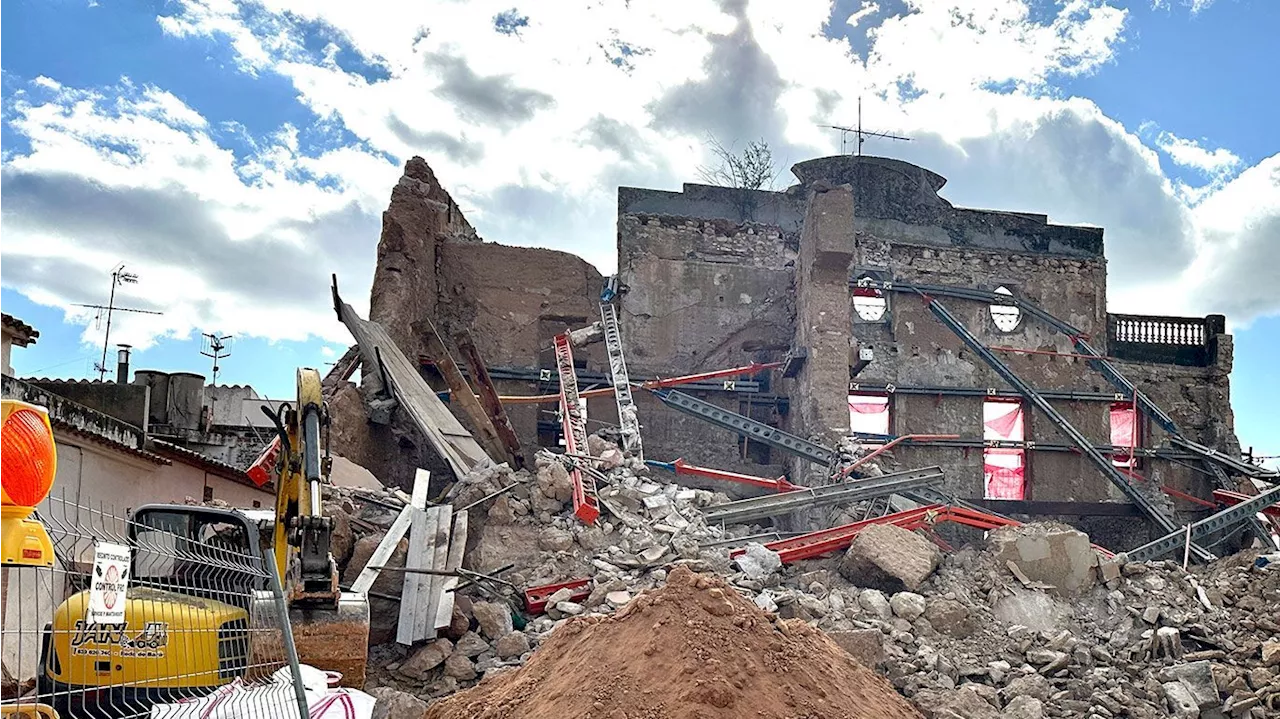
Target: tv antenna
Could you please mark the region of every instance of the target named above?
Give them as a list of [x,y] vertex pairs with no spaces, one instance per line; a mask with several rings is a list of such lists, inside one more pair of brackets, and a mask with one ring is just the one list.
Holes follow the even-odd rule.
[[101,319],[103,310],[106,310],[106,323],[101,360],[93,366],[99,374],[99,381],[103,381],[107,371],[106,360],[109,344],[111,323],[113,313],[118,311],[157,315],[163,315],[163,312],[114,306],[114,294],[117,286],[125,284],[136,284],[138,280],[138,274],[125,271],[123,261],[113,268],[111,275],[112,281],[108,305],[74,303],[74,306],[93,308],[99,310],[97,317]]
[[841,154],[845,154],[847,150],[847,138],[851,132],[856,138],[856,155],[862,156],[862,145],[868,137],[904,141],[911,141],[912,138],[874,131],[864,130],[862,126],[862,106],[861,97],[859,96],[858,103],[857,126],[853,127],[827,125],[828,128],[840,130],[841,134]]
[[219,336],[215,333],[203,333],[204,342],[201,354],[212,359],[212,379],[211,384],[216,385],[217,376],[220,370],[219,361],[231,356],[228,340],[234,339],[232,335]]

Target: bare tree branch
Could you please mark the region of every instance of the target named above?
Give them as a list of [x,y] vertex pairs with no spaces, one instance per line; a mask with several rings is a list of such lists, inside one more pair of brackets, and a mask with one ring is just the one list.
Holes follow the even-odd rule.
[[700,178],[708,184],[719,186],[754,190],[771,189],[779,173],[779,169],[774,162],[769,144],[763,139],[749,142],[741,153],[737,153],[732,146],[727,147],[714,138],[708,138],[706,145],[715,159],[715,164],[699,167],[698,172]]

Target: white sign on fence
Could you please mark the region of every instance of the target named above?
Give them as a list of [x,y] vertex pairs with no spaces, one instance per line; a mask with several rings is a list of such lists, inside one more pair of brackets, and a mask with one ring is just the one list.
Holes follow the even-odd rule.
[[95,545],[95,558],[90,587],[89,605],[86,620],[87,624],[112,625],[124,624],[125,620],[124,614],[130,564],[130,547],[123,545],[100,542]]

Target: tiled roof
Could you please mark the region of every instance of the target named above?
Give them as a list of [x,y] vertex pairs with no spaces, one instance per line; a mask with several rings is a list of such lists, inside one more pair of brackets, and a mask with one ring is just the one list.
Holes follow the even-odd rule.
[[267,492],[274,492],[274,483],[269,483],[261,488],[250,479],[245,471],[227,463],[173,443],[162,440],[153,439],[150,444],[156,452],[173,460],[199,467],[219,476]]
[[15,342],[21,346],[26,346],[36,341],[40,333],[28,324],[13,316],[6,313],[0,313],[0,323],[2,323],[3,327],[10,330],[16,334]]

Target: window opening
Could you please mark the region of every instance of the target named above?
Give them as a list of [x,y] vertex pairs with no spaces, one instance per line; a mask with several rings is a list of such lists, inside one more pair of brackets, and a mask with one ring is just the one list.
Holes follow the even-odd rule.
[[1133,404],[1122,402],[1112,403],[1110,410],[1110,443],[1116,447],[1123,448],[1111,457],[1114,466],[1124,468],[1137,469],[1137,459],[1130,450],[1139,446],[1140,433],[1137,416]]
[[865,322],[879,322],[885,317],[887,310],[887,300],[883,291],[874,288],[860,285],[861,281],[870,279],[868,276],[859,277],[859,284],[856,284],[852,291],[853,299],[853,308],[858,318]]
[[[995,303],[988,306],[993,321],[998,330],[1002,332],[1010,332],[1017,328],[1021,317],[1021,310],[1018,306]],[[1013,294],[1007,287],[1000,286],[993,292],[1012,298]]]
[[[983,455],[984,469],[984,497],[988,499],[1011,500],[1021,500],[1025,498],[1026,482],[1026,448],[994,447],[985,447]],[[1020,401],[983,401],[984,440],[1020,442],[1025,441],[1024,407]]]
[[874,395],[850,394],[848,398],[850,413],[850,428],[852,432],[885,435],[890,434],[889,400],[887,395]]

